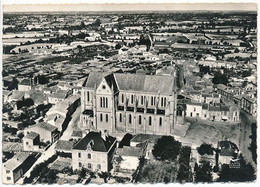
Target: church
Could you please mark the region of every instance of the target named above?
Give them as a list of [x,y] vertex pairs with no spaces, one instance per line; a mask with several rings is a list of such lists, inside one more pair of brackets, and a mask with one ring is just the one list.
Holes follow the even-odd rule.
[[118,73],[94,72],[89,74],[88,79],[84,82],[81,94],[81,114],[80,118],[81,122],[81,128],[87,130],[97,130],[106,133],[138,133],[162,135],[168,135],[172,134],[176,121],[176,107],[177,101],[176,92],[175,77],[172,75],[144,75],[140,74]]

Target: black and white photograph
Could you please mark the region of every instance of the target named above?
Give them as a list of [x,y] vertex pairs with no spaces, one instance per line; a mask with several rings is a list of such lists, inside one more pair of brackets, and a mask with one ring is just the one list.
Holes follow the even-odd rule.
[[47,3],[18,4],[5,0],[1,7],[1,51],[2,135],[2,153],[1,176],[2,184],[48,184],[134,184],[195,184],[206,185],[210,183],[222,184],[229,183],[256,184],[257,178],[257,52],[258,45],[257,30],[258,2],[208,2],[175,3],[174,1],[166,3],[119,3],[64,3],[53,0],[51,5]]

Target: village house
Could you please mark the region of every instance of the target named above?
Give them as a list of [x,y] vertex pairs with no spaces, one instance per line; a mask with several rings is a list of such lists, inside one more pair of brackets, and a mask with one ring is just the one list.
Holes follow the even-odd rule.
[[186,92],[186,94],[188,97],[189,98],[193,101],[199,103],[208,103],[206,104],[210,103],[212,104],[215,103],[220,103],[220,95],[215,93],[205,94],[201,93],[204,91],[205,93],[204,89],[203,91],[193,91],[189,92],[191,91]]
[[129,146],[123,146],[123,148],[117,148],[114,155],[113,167],[115,173],[120,173],[124,175],[124,176],[128,175],[131,176],[136,169],[137,169],[139,165],[140,159],[145,157],[146,155],[146,150],[148,143],[146,140],[145,142],[138,144],[137,145],[133,147]]
[[32,88],[32,84],[31,79],[23,79],[22,81],[18,83],[18,90],[21,91],[30,91]]
[[148,143],[146,149],[145,159],[149,159],[154,156],[152,156],[152,152],[154,145],[158,139],[162,137],[161,135],[145,134],[138,134],[134,135],[132,139],[130,141],[130,145],[131,147],[135,147],[146,142]]
[[217,147],[220,152],[219,151],[218,161],[218,165],[228,164],[228,165],[232,163],[230,162],[237,160],[239,158],[240,152],[236,144],[230,141],[219,141]]
[[4,103],[12,101],[10,99],[10,97],[12,93],[12,91],[4,90],[2,90],[2,96],[3,94],[2,102]]
[[136,133],[136,132],[152,134],[170,134],[173,130],[176,120],[176,94],[174,80],[174,76],[158,76],[152,75],[130,74],[116,73],[112,74],[100,73],[91,73],[83,87],[81,94],[81,123],[83,128],[88,129],[94,129],[111,132],[129,132]]
[[65,90],[58,90],[57,92],[53,93],[51,93],[48,97],[48,102],[52,104],[56,104],[62,101],[67,97],[67,93],[69,93]]
[[213,105],[208,103],[202,103],[190,102],[186,104],[186,117],[195,118],[199,118],[205,120],[219,121],[226,122],[238,122],[240,121],[240,117],[239,116],[240,112],[239,107],[235,105],[229,106],[222,104],[215,104]]
[[40,135],[38,133],[31,131],[32,132],[28,131],[27,132],[23,138],[23,145],[24,151],[38,151],[40,143]]
[[72,149],[75,144],[75,141],[59,140],[58,140],[56,144],[55,148],[54,148],[57,153],[62,156],[66,156],[72,158]]
[[101,136],[101,133],[92,131],[93,132],[90,132],[82,139],[77,143],[75,145],[72,149],[72,166],[73,170],[79,170],[83,167],[93,171],[102,171],[107,172],[111,169],[112,165],[112,159],[116,145],[116,139],[113,137],[103,134]]
[[25,136],[31,132],[38,133],[40,136],[40,141],[48,142],[48,141],[52,143],[58,139],[59,135],[58,128],[54,126],[44,122],[41,122],[37,124],[29,127],[26,129],[24,131]]
[[65,128],[64,126],[64,122],[66,118],[71,116],[79,105],[80,105],[80,97],[77,93],[77,95],[73,95],[58,103],[53,107],[46,113],[46,121],[50,124],[58,128],[59,132],[60,131]]
[[27,152],[19,152],[16,154],[10,159],[6,162],[1,165],[3,166],[2,173],[2,182],[5,184],[13,184],[19,180],[29,168],[33,165],[34,161],[34,155]]
[[241,104],[240,102],[241,109],[245,110],[247,112],[256,117],[257,115],[257,99],[255,98],[251,98],[247,96],[243,96],[241,99]]

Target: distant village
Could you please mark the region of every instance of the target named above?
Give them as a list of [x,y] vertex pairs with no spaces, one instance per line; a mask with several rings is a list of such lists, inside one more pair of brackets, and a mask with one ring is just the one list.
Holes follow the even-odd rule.
[[2,116],[2,181],[6,184],[46,184],[133,183],[235,182],[255,181],[256,177],[256,127],[257,105],[257,41],[256,12],[179,12],[137,13],[129,12],[83,13],[71,13],[3,13],[3,44],[2,101],[3,105]]

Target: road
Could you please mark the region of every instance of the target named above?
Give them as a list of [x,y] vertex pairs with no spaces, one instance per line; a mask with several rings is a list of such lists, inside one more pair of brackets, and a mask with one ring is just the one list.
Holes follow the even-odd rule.
[[[57,141],[51,145],[37,160],[32,166],[24,175],[24,177],[19,179],[16,183],[17,184],[23,184],[25,176],[26,177],[30,177],[30,174],[32,170],[36,165],[45,161],[49,158],[55,154],[55,149],[54,149],[56,145]],[[80,105],[73,114],[72,117],[72,118],[67,128],[63,133],[63,135],[58,139],[65,140],[69,140],[73,129],[76,128],[77,128],[77,124],[79,120],[80,116],[80,114],[81,110]]]
[[255,166],[255,164],[252,159],[252,155],[250,150],[247,148],[250,146],[251,140],[249,137],[251,134],[251,126],[254,121],[253,117],[243,111],[242,110],[240,114],[241,120],[240,129],[239,146],[240,149],[246,160],[247,161],[251,163]]
[[56,142],[54,143],[42,154],[32,166],[24,175],[24,177],[19,179],[16,183],[17,184],[23,184],[25,177],[30,177],[30,174],[32,170],[36,165],[45,161],[49,158],[55,154],[55,149],[54,149],[56,145]]
[[68,125],[67,129],[63,132],[63,135],[59,138],[62,140],[69,140],[71,137],[71,133],[72,135],[73,130],[79,130],[78,125],[78,124],[80,117],[81,110],[80,105],[73,114],[72,117],[72,118]]

